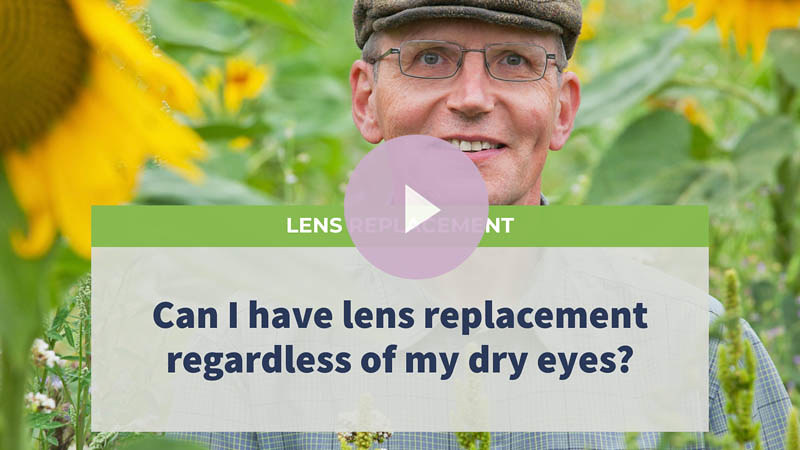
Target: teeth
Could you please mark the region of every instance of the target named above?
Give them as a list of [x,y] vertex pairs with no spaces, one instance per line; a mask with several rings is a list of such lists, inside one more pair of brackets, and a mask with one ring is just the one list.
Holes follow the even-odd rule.
[[467,152],[474,152],[483,150],[487,149],[498,148],[498,146],[486,141],[467,141],[456,139],[450,139],[450,143],[462,151]]

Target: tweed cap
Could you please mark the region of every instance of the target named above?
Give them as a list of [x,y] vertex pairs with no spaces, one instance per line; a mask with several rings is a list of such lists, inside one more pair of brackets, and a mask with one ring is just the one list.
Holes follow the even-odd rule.
[[475,19],[487,22],[556,33],[562,36],[567,58],[571,57],[581,28],[582,12],[580,0],[398,0],[355,0],[353,14],[356,42],[362,49],[370,35],[374,32],[396,27],[416,20],[440,18],[466,19]]

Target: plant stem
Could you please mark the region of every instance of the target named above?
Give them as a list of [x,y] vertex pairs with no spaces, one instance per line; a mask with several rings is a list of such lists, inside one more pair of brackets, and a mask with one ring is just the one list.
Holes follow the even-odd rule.
[[76,435],[76,450],[82,450],[84,442],[83,429],[83,416],[82,397],[83,387],[82,382],[83,376],[83,361],[84,355],[83,350],[84,346],[83,337],[83,330],[84,322],[82,316],[79,320],[79,355],[78,378],[77,400],[76,409],[77,414],[75,431]]
[[778,110],[781,114],[790,115],[792,105],[797,93],[797,89],[787,81],[780,71],[777,71],[775,81],[776,79],[776,88],[778,100]]
[[27,375],[27,368],[25,364],[24,353],[6,345],[3,349],[0,361],[2,368],[0,388],[0,402],[2,410],[0,414],[0,448],[7,450],[17,450],[22,449],[23,413],[22,407],[24,395],[25,383]]
[[678,87],[703,88],[716,90],[737,98],[752,106],[761,116],[765,116],[770,115],[770,108],[746,89],[738,85],[715,79],[699,79],[681,76],[677,76],[665,83],[665,85],[661,88]]
[[73,405],[72,399],[68,388],[68,385],[65,379],[60,371],[56,373],[58,374],[57,375],[61,381],[63,386],[63,391],[65,395],[67,402]]

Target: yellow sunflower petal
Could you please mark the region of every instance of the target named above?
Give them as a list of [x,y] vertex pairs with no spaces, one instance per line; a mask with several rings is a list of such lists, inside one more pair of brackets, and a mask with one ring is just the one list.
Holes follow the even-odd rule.
[[115,114],[121,130],[127,130],[128,134],[138,140],[148,156],[152,156],[167,164],[191,180],[198,181],[202,178],[202,171],[193,164],[192,160],[206,157],[207,151],[202,140],[194,131],[181,125],[172,117],[162,109],[156,97],[149,95],[143,95],[132,78],[125,73],[120,71],[110,62],[99,60],[94,73],[99,80],[97,84],[98,94]]
[[95,48],[119,59],[142,79],[147,86],[167,101],[170,106],[192,115],[199,115],[201,111],[194,84],[184,70],[170,59],[160,54],[142,35],[138,30],[104,0],[69,0],[82,30]]
[[694,4],[694,15],[690,18],[684,19],[679,22],[680,23],[696,30],[704,25],[712,18],[716,4],[716,0],[697,0]]
[[674,20],[675,16],[680,12],[690,5],[691,0],[668,0],[667,4],[668,10],[664,15],[663,20],[668,22]]
[[728,8],[723,8],[717,11],[716,17],[717,27],[723,47],[727,48],[733,23],[741,7],[742,0],[731,0]]
[[15,229],[11,230],[10,241],[12,248],[15,253],[23,258],[31,259],[40,257],[45,254],[52,245],[56,235],[55,221],[47,210],[32,214],[27,216],[28,228],[28,233],[24,234],[21,230]]
[[763,5],[765,17],[760,20],[756,20],[752,23],[750,33],[750,43],[752,47],[753,55],[753,60],[756,62],[760,62],[766,49],[767,39],[771,29],[769,21],[769,17],[776,12],[773,7],[775,5],[771,2],[767,2]]
[[737,51],[740,55],[745,55],[747,50],[747,45],[749,38],[750,31],[748,21],[744,20],[743,21],[740,15],[733,23],[733,30],[735,42],[735,47]]
[[27,234],[18,229],[12,230],[10,237],[12,248],[20,256],[27,258],[34,258],[42,256],[52,245],[56,234],[56,227],[50,209],[46,178],[44,174],[40,155],[37,149],[31,148],[25,153],[15,150],[11,150],[3,153],[4,164],[10,185],[21,208],[26,216],[28,228]]
[[755,62],[760,62],[766,50],[769,34],[772,30],[782,28],[796,28],[800,20],[800,0],[668,0],[668,12],[664,18],[672,18],[681,10],[689,5],[694,5],[694,15],[687,19],[683,19],[678,23],[696,29],[702,26],[712,19],[716,22],[722,45],[726,47],[732,35],[735,42],[735,48],[739,54],[745,55],[750,47],[752,57]]

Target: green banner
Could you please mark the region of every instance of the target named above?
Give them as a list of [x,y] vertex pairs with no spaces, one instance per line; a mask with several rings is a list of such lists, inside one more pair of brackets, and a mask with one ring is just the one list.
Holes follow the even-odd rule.
[[[346,228],[342,206],[96,206],[92,207],[92,247],[348,247],[353,245]],[[707,247],[709,242],[708,207],[701,206],[490,206],[489,225],[479,246],[492,247]],[[298,233],[301,221],[318,232]]]

